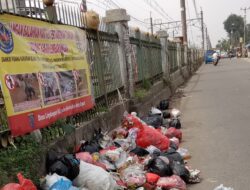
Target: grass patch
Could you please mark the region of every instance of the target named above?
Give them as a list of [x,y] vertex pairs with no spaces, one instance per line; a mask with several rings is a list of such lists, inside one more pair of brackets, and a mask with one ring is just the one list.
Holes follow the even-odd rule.
[[24,137],[23,137],[20,143],[18,145],[16,150],[14,147],[9,147],[0,151],[0,187],[8,183],[13,182],[17,182],[17,176],[16,178],[17,173],[21,172],[26,178],[31,179],[34,183],[38,185],[39,183],[39,177],[38,171],[41,166],[40,165],[42,161],[41,156],[45,151],[43,150],[45,150],[41,144],[35,142],[35,140],[29,135]]

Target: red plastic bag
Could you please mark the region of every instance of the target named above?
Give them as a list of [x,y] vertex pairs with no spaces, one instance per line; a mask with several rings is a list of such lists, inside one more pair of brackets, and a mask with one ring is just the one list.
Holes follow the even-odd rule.
[[156,184],[160,177],[159,175],[152,173],[146,173],[146,179],[148,183],[152,184]]
[[19,174],[18,172],[17,177],[22,188],[22,190],[37,190],[36,186],[35,186],[31,180],[24,178],[22,174],[20,172]]
[[182,138],[182,134],[181,130],[180,130],[172,127],[168,129],[166,135],[168,138],[172,138],[174,137],[178,138],[181,142]]
[[175,137],[171,138],[170,141],[172,141],[179,149],[180,144],[179,139]]
[[21,184],[12,183],[10,183],[6,185],[2,188],[0,189],[3,190],[23,190],[23,188],[19,185]]
[[80,152],[82,153],[78,153],[76,154],[76,158],[91,164],[93,164],[93,159],[90,153],[88,152]]
[[147,148],[148,146],[152,145],[156,147],[162,151],[168,150],[170,142],[168,138],[158,131],[156,129],[148,127],[149,126],[143,125],[143,128],[138,131],[137,135],[136,144],[139,146],[143,148]]
[[142,121],[141,123],[140,119],[132,115],[128,114],[123,120],[122,125],[122,127],[124,127],[128,129],[134,128],[138,128],[139,129],[143,128]]
[[17,176],[18,179],[20,184],[12,183],[10,183],[4,186],[1,190],[37,190],[36,186],[35,186],[31,180],[24,178],[22,174],[20,173],[18,173]]
[[179,190],[187,190],[185,182],[178,176],[174,175],[170,177],[162,177],[158,180],[157,185],[159,187],[165,188],[168,189],[175,188]]

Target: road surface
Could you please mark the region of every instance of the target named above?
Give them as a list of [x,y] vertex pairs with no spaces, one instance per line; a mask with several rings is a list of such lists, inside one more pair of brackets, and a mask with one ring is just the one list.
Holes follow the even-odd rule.
[[211,64],[202,66],[187,84],[184,90],[184,97],[181,98],[180,107],[183,113],[182,118],[184,138],[183,147],[188,148],[192,155],[192,159],[188,162],[193,168],[197,168],[202,171],[201,175],[203,179],[202,183],[190,186],[189,190],[212,190],[217,186],[221,184],[234,188],[234,190],[245,190],[250,189],[250,60],[244,59],[235,59],[230,60],[226,59],[221,61],[216,68]]

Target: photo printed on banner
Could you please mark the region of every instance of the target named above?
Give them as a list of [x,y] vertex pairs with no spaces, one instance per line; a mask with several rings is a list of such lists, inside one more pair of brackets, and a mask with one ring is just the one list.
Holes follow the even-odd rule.
[[5,82],[6,86],[8,89],[10,94],[14,109],[14,112],[20,112],[25,111],[27,110],[41,107],[41,102],[38,79],[37,80],[37,76],[34,72],[30,74],[26,74],[6,75],[5,78]]
[[74,77],[72,71],[66,71],[62,72],[57,72],[57,75],[61,92],[61,93],[63,100],[68,100],[74,98],[76,98],[76,85]]
[[88,95],[89,91],[88,93],[88,83],[87,78],[86,69],[83,69],[79,70],[73,70],[73,72],[74,78],[76,82],[77,92],[77,96],[80,97]]
[[43,100],[45,105],[49,105],[57,103],[62,101],[59,86],[58,81],[56,75],[56,73],[51,72],[48,72],[44,73],[38,73],[38,75],[39,83],[41,84],[42,94]]

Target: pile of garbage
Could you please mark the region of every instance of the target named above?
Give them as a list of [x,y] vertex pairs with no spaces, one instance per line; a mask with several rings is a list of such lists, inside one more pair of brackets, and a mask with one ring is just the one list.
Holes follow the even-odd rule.
[[75,147],[75,152],[72,154],[64,154],[53,151],[48,152],[46,163],[47,176],[41,182],[41,186],[43,190],[121,190],[125,189],[152,190],[168,190],[172,189],[183,190],[187,189],[186,184],[200,183],[200,170],[194,169],[187,165],[187,161],[191,156],[188,150],[180,146],[182,139],[181,122],[180,120],[181,112],[176,109],[168,110],[169,106],[168,100],[164,100],[159,103],[158,108],[153,107],[147,116],[139,118],[135,112],[125,114],[120,127],[105,135],[100,131],[96,132],[95,137],[90,141],[82,141],[79,145]]

